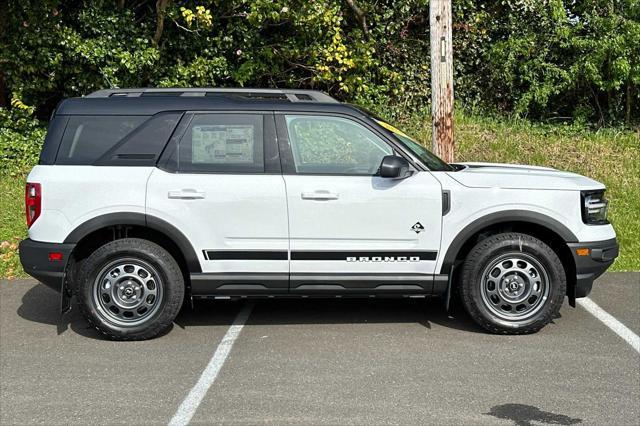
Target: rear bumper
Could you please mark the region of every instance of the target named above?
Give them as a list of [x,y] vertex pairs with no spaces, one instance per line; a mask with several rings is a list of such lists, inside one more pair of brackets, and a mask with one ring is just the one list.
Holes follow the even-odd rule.
[[[619,254],[619,248],[616,238],[608,240],[582,243],[569,243],[568,245],[573,256],[576,268],[576,275],[575,298],[586,297],[591,291],[593,285],[593,281],[605,272]],[[577,254],[576,249],[589,249],[588,255],[581,256]]]
[[[34,241],[26,239],[19,244],[19,254],[21,263],[25,272],[52,289],[61,292],[63,282],[65,274],[65,269],[70,255],[76,244],[47,243]],[[62,259],[54,261],[49,260],[49,254],[54,252],[57,253],[62,253]]]

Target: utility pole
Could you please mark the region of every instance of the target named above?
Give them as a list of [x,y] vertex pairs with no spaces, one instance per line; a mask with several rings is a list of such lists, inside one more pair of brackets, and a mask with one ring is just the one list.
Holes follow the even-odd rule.
[[430,0],[430,41],[431,63],[432,117],[432,146],[433,152],[447,162],[453,162],[454,154],[453,123],[453,63],[452,40],[452,11],[451,0]]

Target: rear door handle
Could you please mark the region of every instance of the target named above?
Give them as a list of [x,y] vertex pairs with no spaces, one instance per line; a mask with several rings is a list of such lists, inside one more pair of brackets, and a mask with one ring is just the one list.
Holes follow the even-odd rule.
[[181,190],[174,190],[168,192],[168,198],[173,199],[183,199],[187,200],[198,199],[205,199],[205,192],[200,192],[194,189],[183,189]]
[[327,190],[317,190],[310,192],[301,192],[301,199],[316,200],[335,200],[339,199],[339,194],[331,192]]

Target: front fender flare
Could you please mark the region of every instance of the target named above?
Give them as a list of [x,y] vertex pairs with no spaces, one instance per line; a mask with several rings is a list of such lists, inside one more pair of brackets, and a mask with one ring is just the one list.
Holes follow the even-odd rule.
[[504,223],[529,223],[544,227],[558,235],[567,243],[578,242],[577,236],[563,224],[557,220],[546,215],[532,211],[516,210],[506,210],[492,213],[477,219],[466,226],[458,233],[449,246],[444,257],[440,271],[441,274],[449,274],[460,250],[469,239],[478,232],[489,226]]

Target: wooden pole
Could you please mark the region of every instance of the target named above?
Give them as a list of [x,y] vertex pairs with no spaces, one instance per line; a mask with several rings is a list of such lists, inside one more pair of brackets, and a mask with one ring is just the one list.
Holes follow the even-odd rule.
[[454,162],[453,113],[453,71],[452,32],[452,15],[451,0],[430,0],[430,36],[431,70],[432,108],[432,151],[446,162]]

